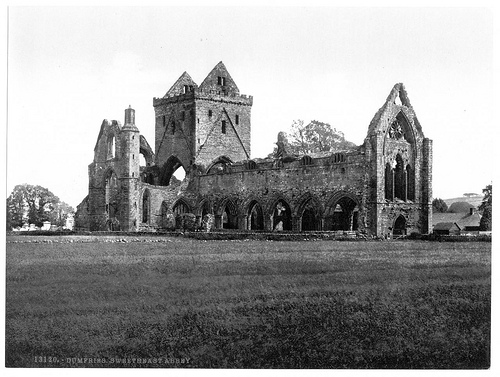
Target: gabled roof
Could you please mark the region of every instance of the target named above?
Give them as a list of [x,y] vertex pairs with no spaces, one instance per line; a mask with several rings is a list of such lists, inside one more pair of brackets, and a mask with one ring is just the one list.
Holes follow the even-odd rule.
[[433,213],[433,221],[434,227],[439,223],[457,223],[462,230],[466,227],[474,227],[479,226],[480,222],[481,216],[480,214],[476,212],[471,215],[468,213]]
[[185,71],[166,93],[164,97],[164,98],[169,97],[175,96],[184,93],[184,87],[185,85],[192,86],[196,89],[197,85],[193,80],[189,74]]
[[434,231],[439,230],[450,230],[456,227],[457,228],[460,230],[461,230],[461,228],[457,223],[453,222],[441,222],[437,224],[436,224],[433,229]]
[[218,80],[219,77],[225,77],[225,83],[224,88],[228,93],[239,94],[239,90],[236,84],[227,70],[227,69],[222,61],[217,64],[207,76],[201,84],[199,88],[204,91],[216,91],[216,92],[221,90],[221,85]]
[[462,228],[469,227],[478,227],[480,226],[481,216],[480,214],[476,212],[471,215],[467,215],[464,217],[458,222]]

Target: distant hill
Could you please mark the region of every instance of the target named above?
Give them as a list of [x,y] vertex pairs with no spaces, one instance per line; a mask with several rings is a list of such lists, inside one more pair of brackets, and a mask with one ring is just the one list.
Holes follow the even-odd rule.
[[453,203],[458,202],[466,202],[477,208],[482,202],[484,196],[480,195],[479,196],[469,197],[464,197],[466,196],[448,199],[443,199],[449,208]]

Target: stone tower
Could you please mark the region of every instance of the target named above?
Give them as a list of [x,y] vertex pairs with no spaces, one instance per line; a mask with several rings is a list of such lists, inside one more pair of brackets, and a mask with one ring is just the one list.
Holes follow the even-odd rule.
[[250,96],[241,95],[236,84],[221,61],[213,69],[199,87],[185,71],[168,91],[163,98],[153,98],[156,119],[155,126],[155,164],[161,168],[159,184],[164,186],[168,185],[172,174],[178,167],[183,166],[188,174],[193,164],[206,168],[222,157],[227,161],[238,161],[250,159],[251,108],[254,99]]
[[130,231],[137,230],[137,212],[139,196],[138,185],[140,174],[140,136],[139,131],[135,124],[135,110],[130,107],[125,110],[125,123],[121,131],[121,139],[124,152],[121,161],[121,175],[120,179],[121,193],[121,213],[120,220],[121,230]]
[[88,202],[89,224],[89,230],[136,230],[137,208],[138,195],[139,169],[140,138],[139,131],[135,125],[135,111],[129,107],[125,112],[125,126],[121,126],[120,122],[103,120],[94,151],[94,160],[89,166],[89,198]]
[[432,225],[432,141],[424,136],[421,126],[411,105],[406,91],[403,84],[399,83],[394,86],[385,103],[375,115],[370,124],[365,144],[369,165],[369,173],[370,177],[369,190],[365,193],[371,210],[369,216],[373,234],[381,236],[392,234],[429,233]]

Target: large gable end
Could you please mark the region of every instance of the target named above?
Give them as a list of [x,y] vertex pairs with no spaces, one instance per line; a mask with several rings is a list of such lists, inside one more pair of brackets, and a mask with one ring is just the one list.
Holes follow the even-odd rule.
[[193,80],[190,75],[185,71],[167,92],[164,97],[164,98],[176,96],[188,92],[192,91],[197,88],[197,84]]
[[226,95],[230,94],[239,95],[239,90],[236,84],[227,70],[223,62],[221,61],[215,66],[205,79],[200,86],[200,90],[206,93],[213,94],[221,94]]
[[416,132],[423,136],[422,129],[420,124],[411,105],[406,91],[402,83],[397,83],[393,87],[384,104],[377,112],[370,123],[368,135],[374,135],[378,132],[386,131],[389,126],[391,121],[399,114],[403,114],[408,118],[409,118],[414,125]]

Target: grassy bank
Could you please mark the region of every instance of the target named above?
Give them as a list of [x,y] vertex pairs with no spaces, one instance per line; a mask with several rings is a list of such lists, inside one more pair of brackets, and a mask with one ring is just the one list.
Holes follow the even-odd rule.
[[[134,366],[173,367],[282,368],[486,368],[489,364],[490,300],[490,243],[354,242],[201,241],[174,237],[157,242],[143,242],[135,237],[132,242],[20,243],[7,243],[6,366],[69,367],[97,366],[89,363],[69,362],[73,358],[96,358],[107,360],[98,367]],[[125,358],[188,360],[185,364],[111,364],[110,360]],[[56,357],[55,362],[40,361],[40,357]]]

